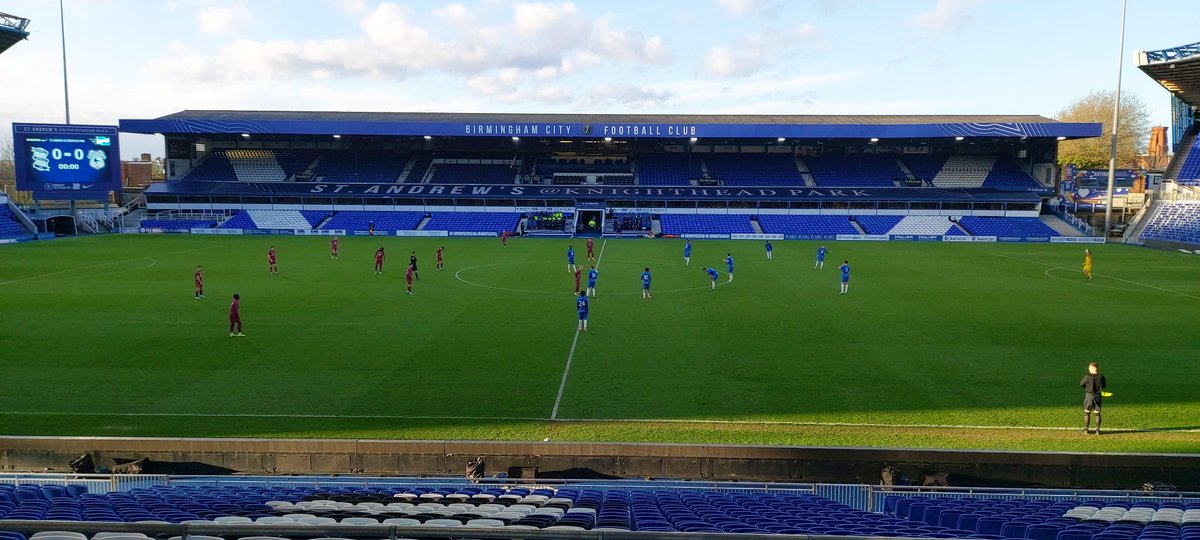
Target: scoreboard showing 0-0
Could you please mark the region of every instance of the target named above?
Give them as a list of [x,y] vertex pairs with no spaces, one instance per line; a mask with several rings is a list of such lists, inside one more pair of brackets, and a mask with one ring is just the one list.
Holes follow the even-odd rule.
[[118,144],[118,128],[114,126],[44,124],[13,124],[17,189],[34,192],[35,197],[42,200],[107,199],[109,191],[120,191],[120,156]]

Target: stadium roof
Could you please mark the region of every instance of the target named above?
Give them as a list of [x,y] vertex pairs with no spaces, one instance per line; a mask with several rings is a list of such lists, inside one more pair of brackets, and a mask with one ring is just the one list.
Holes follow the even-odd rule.
[[1065,123],[1035,115],[730,115],[474,113],[402,112],[350,112],[189,110],[154,119],[124,119],[120,121],[121,132],[180,134],[211,134],[442,136],[498,137],[517,136],[572,138],[604,137],[677,139],[694,137],[705,138],[892,138],[1000,137],[1079,138],[1100,136],[1101,124]]
[[1141,51],[1137,53],[1139,69],[1155,80],[1179,99],[1190,105],[1200,107],[1200,42],[1156,51]]
[[12,46],[28,37],[29,33],[25,30],[30,20],[5,13],[0,13],[0,53],[2,53]]

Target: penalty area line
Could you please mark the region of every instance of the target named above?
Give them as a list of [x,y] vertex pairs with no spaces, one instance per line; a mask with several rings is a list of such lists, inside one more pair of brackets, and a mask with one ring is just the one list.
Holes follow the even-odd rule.
[[[559,409],[568,378],[579,337],[580,331],[577,327],[572,342],[562,375],[550,416],[550,420],[555,420]],[[602,259],[607,242],[606,238],[602,243],[601,249],[597,256],[595,266],[598,270]]]

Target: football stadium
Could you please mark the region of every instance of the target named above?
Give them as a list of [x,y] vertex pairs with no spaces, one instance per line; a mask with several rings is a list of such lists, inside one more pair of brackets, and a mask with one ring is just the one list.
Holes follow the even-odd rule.
[[[101,125],[13,122],[16,185],[36,202],[25,204],[5,195],[0,211],[0,309],[10,314],[0,338],[0,540],[313,540],[425,538],[950,538],[1056,540],[1200,540],[1200,399],[1195,398],[1200,290],[1200,44],[1138,53],[1138,68],[1171,94],[1173,156],[1162,172],[1085,170],[1059,166],[1059,143],[1109,137],[1103,126],[1032,115],[840,115],[359,112],[198,109]],[[162,179],[131,190],[120,152],[121,134],[162,137]],[[28,20],[2,15],[0,52],[28,38]]]

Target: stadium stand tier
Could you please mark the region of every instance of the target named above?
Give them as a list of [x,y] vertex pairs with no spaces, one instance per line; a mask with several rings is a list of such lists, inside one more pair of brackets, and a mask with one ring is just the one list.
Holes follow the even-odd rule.
[[906,177],[893,155],[860,154],[858,155],[829,155],[805,158],[806,163],[817,185],[829,187],[891,187],[896,185],[896,181]]
[[521,217],[521,213],[509,212],[432,212],[424,230],[430,230],[458,232],[489,232],[500,233],[504,231],[515,231]]
[[854,219],[864,230],[868,234],[911,235],[965,235],[965,233],[957,227],[945,216],[855,216]]
[[220,228],[259,229],[311,229],[329,217],[330,212],[322,211],[272,210],[243,210],[222,224]]
[[701,174],[699,160],[683,153],[640,154],[637,159],[637,178],[639,185],[670,186],[681,186],[690,185],[692,179],[700,178]]
[[1195,137],[1189,148],[1181,148],[1180,152],[1187,151],[1186,157],[1175,176],[1176,182],[1183,185],[1200,185],[1200,137]]
[[[91,493],[82,485],[0,485],[0,518],[13,520],[246,525],[263,525],[262,535],[270,535],[272,525],[393,525],[402,530],[406,527],[484,527],[516,535],[529,530],[564,531],[596,530],[657,532],[791,534],[842,536],[1048,540],[1194,540],[1200,537],[1200,503],[1189,500],[1095,500],[1060,497],[1049,499],[975,497],[964,493],[935,496],[900,494],[883,496],[883,512],[871,512],[800,490],[738,490],[646,484],[548,485],[380,482],[368,487],[255,486],[163,485],[135,488],[123,492]],[[0,535],[4,540],[24,540],[25,534],[6,532]],[[58,540],[87,540],[86,536],[61,535]],[[29,540],[53,536],[46,532]]]
[[405,212],[341,211],[336,213],[319,227],[324,230],[366,231],[373,226],[376,231],[385,232],[416,229],[425,216],[424,212],[403,211]]
[[1037,218],[1013,218],[965,216],[960,219],[959,224],[972,235],[979,236],[1018,237],[1049,237],[1060,236],[1059,232],[1050,227]]
[[470,164],[450,163],[432,163],[430,171],[429,183],[499,184],[513,184],[520,171],[507,163],[495,163],[491,164],[479,163]]
[[1035,500],[1025,499],[993,500],[972,498],[906,497],[894,496],[886,498],[885,505],[888,514],[906,520],[913,529],[927,531],[931,528],[954,531],[958,535],[976,538],[1046,540],[1192,540],[1200,537],[1200,503],[1105,500]]
[[210,181],[280,182],[291,179],[298,173],[306,169],[318,157],[316,151],[310,150],[236,149],[219,149],[211,152],[194,168],[184,178],[185,180]]
[[151,229],[188,230],[195,228],[211,228],[217,225],[216,219],[179,219],[175,220],[153,219],[143,219],[140,223],[141,228]]
[[794,215],[762,214],[756,217],[764,233],[773,234],[798,235],[821,235],[860,234],[848,216],[836,215]]
[[1006,190],[1021,190],[1038,189],[1043,187],[1020,167],[1014,160],[1002,157],[997,159],[988,173],[982,187]]
[[720,180],[727,186],[787,186],[804,185],[804,180],[797,166],[795,158],[790,154],[747,154],[717,153],[703,157],[709,176]]
[[0,204],[0,238],[12,238],[25,235],[30,233],[11,211],[7,204]]
[[1200,201],[1188,201],[1186,202],[1162,202],[1158,203],[1148,218],[1147,223],[1140,236],[1143,239],[1200,244]]
[[751,234],[755,232],[750,221],[751,216],[743,214],[663,214],[660,219],[663,234]]
[[380,182],[385,183],[396,182],[410,160],[410,155],[393,151],[324,151],[319,155],[320,160],[313,172],[314,181],[333,182]]

